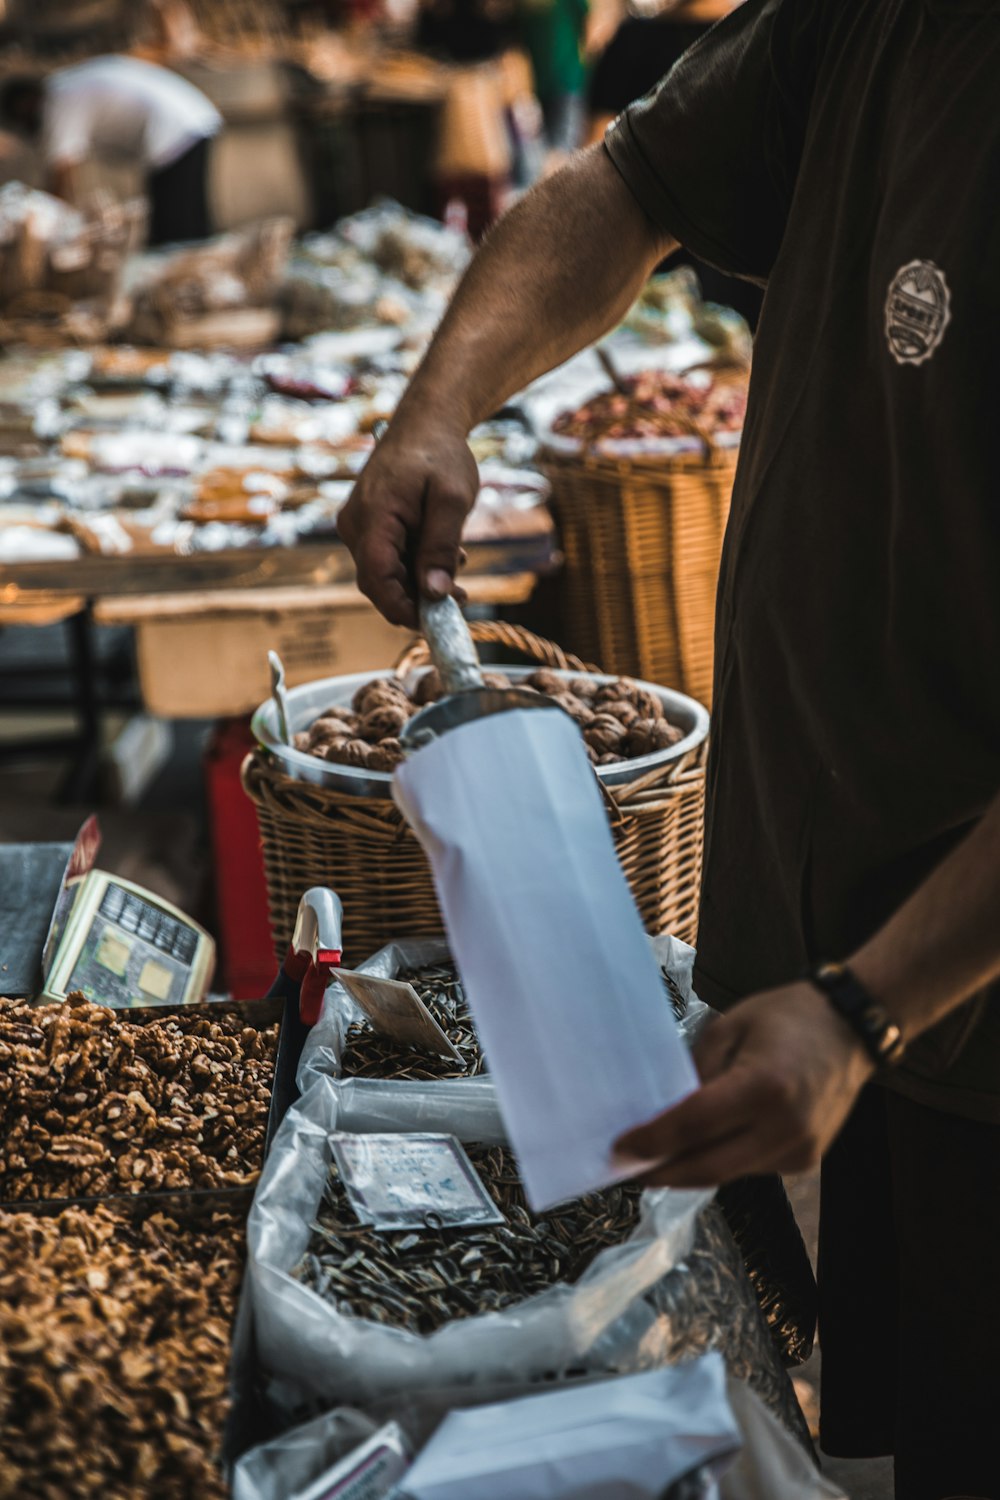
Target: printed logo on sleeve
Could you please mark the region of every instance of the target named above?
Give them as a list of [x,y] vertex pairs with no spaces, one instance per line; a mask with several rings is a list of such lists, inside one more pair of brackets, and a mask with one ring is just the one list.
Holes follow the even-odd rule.
[[930,359],[941,342],[951,317],[951,295],[944,273],[930,261],[914,260],[903,266],[891,281],[885,305],[885,328],[890,351],[897,363],[919,365]]

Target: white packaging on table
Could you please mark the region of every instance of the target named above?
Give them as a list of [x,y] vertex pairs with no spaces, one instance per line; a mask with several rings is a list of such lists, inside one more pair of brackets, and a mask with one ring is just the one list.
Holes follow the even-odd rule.
[[613,1157],[613,1143],[622,1133],[668,1108],[697,1087],[697,1077],[663,994],[661,979],[629,887],[619,864],[596,780],[574,722],[557,711],[511,710],[455,727],[413,754],[394,774],[395,798],[427,851],[450,940],[530,1202],[536,1211],[623,1179],[637,1167]]
[[740,1435],[726,1398],[725,1366],[720,1355],[712,1353],[679,1366],[549,1392],[499,1404],[451,1412],[411,1467],[400,1488],[400,1500],[587,1500],[658,1500],[675,1482],[703,1468],[719,1476],[740,1447]]

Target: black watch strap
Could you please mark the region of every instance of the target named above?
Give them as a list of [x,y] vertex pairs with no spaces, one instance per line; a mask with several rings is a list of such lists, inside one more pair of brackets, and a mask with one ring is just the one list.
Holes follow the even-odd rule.
[[836,963],[822,963],[812,970],[808,978],[823,994],[859,1037],[873,1061],[879,1066],[892,1066],[900,1062],[905,1046],[900,1029],[889,1017],[884,1009],[845,965]]

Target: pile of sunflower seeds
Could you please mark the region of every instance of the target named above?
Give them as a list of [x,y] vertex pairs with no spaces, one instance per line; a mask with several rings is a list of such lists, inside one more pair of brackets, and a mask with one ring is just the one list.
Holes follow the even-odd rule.
[[[411,985],[459,1053],[461,1060],[415,1051],[377,1033],[368,1021],[355,1021],[347,1031],[342,1061],[344,1072],[350,1076],[413,1080],[445,1079],[475,1076],[489,1072],[488,1065],[480,1047],[462,984],[454,964],[449,962],[428,965],[400,972],[395,978]],[[685,997],[666,966],[660,969],[665,990],[677,1018],[682,1020],[686,1009]]]
[[342,1062],[345,1073],[353,1076],[386,1079],[443,1079],[475,1076],[489,1071],[480,1048],[460,978],[454,963],[440,963],[402,971],[395,977],[401,982],[411,984],[427,1008],[460,1054],[461,1060],[413,1050],[377,1033],[366,1020],[353,1023],[347,1033]]
[[562,1282],[574,1283],[602,1249],[623,1243],[638,1222],[641,1188],[628,1183],[589,1195],[535,1218],[527,1207],[513,1154],[501,1146],[466,1146],[470,1161],[507,1221],[501,1225],[436,1230],[379,1232],[358,1222],[335,1166],[331,1168],[308,1250],[291,1274],[334,1305],[340,1313],[427,1335],[451,1320],[505,1308]]

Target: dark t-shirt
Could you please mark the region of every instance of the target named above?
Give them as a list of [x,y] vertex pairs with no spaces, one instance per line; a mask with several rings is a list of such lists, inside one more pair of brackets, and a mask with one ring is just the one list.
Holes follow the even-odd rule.
[[[756,346],[749,411],[720,581],[710,798],[699,950],[699,983],[716,1004],[796,978],[819,956],[845,957],[874,932],[977,820],[1000,789],[1000,530],[992,410],[1000,316],[1000,112],[1000,4],[971,0],[749,0],[687,53],[654,94],[632,106],[607,134],[610,157],[647,213],[699,257],[767,286]],[[978,1117],[1000,1119],[1000,1007],[991,996],[964,1007],[911,1048],[896,1085],[930,1103]]]

